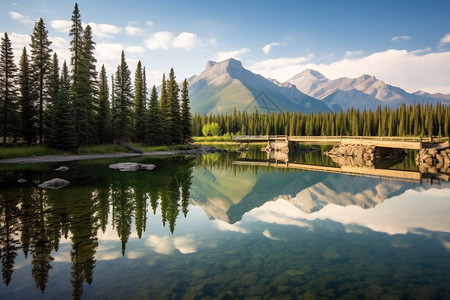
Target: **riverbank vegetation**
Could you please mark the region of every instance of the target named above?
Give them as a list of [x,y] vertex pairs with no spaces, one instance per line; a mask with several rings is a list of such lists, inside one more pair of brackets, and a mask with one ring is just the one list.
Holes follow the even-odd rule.
[[[192,127],[194,136],[212,135],[211,130],[203,130],[210,128],[212,124],[220,129],[214,131],[226,136],[235,135],[276,135],[274,134],[297,136],[396,136],[435,136],[448,137],[450,132],[450,106],[445,106],[440,103],[434,105],[417,103],[413,105],[401,104],[398,108],[383,107],[379,106],[376,110],[358,110],[351,108],[346,111],[323,113],[319,112],[306,114],[301,112],[294,112],[272,113],[254,111],[250,113],[237,111],[227,114],[223,113],[206,115],[194,114]],[[211,139],[218,139],[213,135]]]

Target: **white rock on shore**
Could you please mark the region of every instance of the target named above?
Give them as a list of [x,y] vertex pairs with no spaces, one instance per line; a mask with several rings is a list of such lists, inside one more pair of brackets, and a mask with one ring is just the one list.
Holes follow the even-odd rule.
[[132,162],[125,162],[121,163],[118,163],[109,165],[109,168],[114,169],[118,169],[121,171],[128,171],[147,170],[153,170],[156,166],[152,164],[144,164]]

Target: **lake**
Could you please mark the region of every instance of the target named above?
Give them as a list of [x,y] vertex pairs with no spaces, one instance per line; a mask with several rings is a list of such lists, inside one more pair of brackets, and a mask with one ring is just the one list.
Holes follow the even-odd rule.
[[[218,153],[199,156],[149,157],[121,159],[102,159],[64,163],[70,170],[64,173],[53,170],[63,164],[0,165],[0,231],[0,242],[3,283],[0,287],[0,299],[271,299],[450,299],[450,183],[440,179],[424,178],[420,181],[371,177],[286,168],[284,161],[266,166],[267,154],[255,148],[241,154],[230,149],[229,153]],[[289,153],[289,161],[294,163],[336,167],[336,163],[322,153],[328,147],[322,146],[318,152]],[[122,172],[108,168],[110,163],[130,161],[156,164],[153,171]],[[377,161],[374,167],[418,172],[414,162],[414,153],[410,152],[404,161]],[[56,177],[69,180],[72,184],[60,190],[39,189],[37,184]],[[19,178],[28,180],[22,184],[16,183]]]

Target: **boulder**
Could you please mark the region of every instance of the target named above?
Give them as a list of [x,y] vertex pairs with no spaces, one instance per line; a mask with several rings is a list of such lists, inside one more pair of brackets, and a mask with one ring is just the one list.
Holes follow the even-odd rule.
[[70,184],[70,182],[66,180],[58,178],[56,178],[49,180],[44,182],[44,183],[38,185],[38,187],[42,188],[53,189],[59,189],[64,187]]
[[69,170],[69,168],[65,166],[60,166],[59,168],[53,169],[56,171],[65,172]]
[[118,163],[109,165],[109,168],[115,169],[119,169],[121,171],[128,171],[147,170],[153,170],[156,166],[152,164],[144,164],[132,162],[121,162],[123,163]]

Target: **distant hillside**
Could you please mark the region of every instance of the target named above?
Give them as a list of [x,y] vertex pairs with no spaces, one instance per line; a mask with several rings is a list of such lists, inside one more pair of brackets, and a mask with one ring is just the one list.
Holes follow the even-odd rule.
[[205,70],[200,75],[189,78],[190,87],[189,92],[192,111],[204,114],[225,112],[230,114],[235,106],[237,110],[251,112],[256,108],[261,112],[266,111],[270,112],[299,111],[306,113],[312,111],[319,112],[317,111],[328,112],[330,110],[327,104],[301,92],[293,85],[288,83],[283,84],[269,80],[260,75],[255,74],[243,67],[241,62],[234,59],[229,59],[218,63],[211,61],[207,62]]

